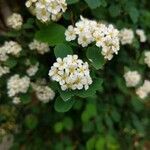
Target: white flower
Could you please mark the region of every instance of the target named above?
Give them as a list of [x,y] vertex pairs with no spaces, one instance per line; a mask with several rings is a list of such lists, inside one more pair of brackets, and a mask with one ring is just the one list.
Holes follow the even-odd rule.
[[38,7],[38,6],[37,4],[36,11],[36,15],[37,19],[42,20],[40,21],[46,22],[50,20],[50,14],[45,7]]
[[5,46],[1,46],[0,49],[0,61],[4,62],[5,61],[9,58],[7,54],[7,50]]
[[22,102],[21,101],[19,97],[14,97],[12,101],[14,104],[18,104]]
[[38,83],[32,83],[32,87],[35,92],[35,94],[38,99],[39,100],[44,103],[47,103],[51,100],[53,100],[55,96],[55,92],[49,87],[45,85],[43,85],[37,82]]
[[145,91],[143,87],[138,87],[140,88],[136,89],[136,94],[142,99],[146,98],[147,97],[147,93]]
[[76,39],[76,34],[73,26],[71,25],[67,27],[69,28],[65,31],[66,41],[71,41]]
[[4,45],[5,48],[7,52],[7,54],[11,54],[12,55],[17,56],[21,53],[20,52],[22,49],[21,45],[14,41],[10,41],[8,42],[6,41]]
[[26,72],[27,72],[27,73],[30,77],[35,75],[37,72],[39,68],[39,63],[36,63],[36,64],[29,67]]
[[119,32],[118,30],[114,28],[114,26],[110,24],[110,25],[103,24],[95,21],[84,18],[81,16],[79,21],[75,24],[75,27],[71,26],[69,26],[65,33],[66,39],[67,41],[71,41],[76,39],[77,37],[78,44],[82,46],[82,47],[86,47],[93,42],[96,42],[96,46],[102,48],[102,52],[101,52],[105,59],[111,60],[113,56],[113,54],[118,54],[119,48],[120,50],[119,41]]
[[147,38],[146,37],[144,30],[140,29],[138,29],[137,28],[136,33],[139,37],[140,38],[140,42],[145,42]]
[[43,55],[44,54],[50,51],[50,49],[48,45],[48,44],[41,42],[38,41],[34,39],[33,42],[32,41],[29,45],[29,48],[32,50],[37,50],[38,53]]
[[125,73],[124,76],[126,83],[127,87],[133,87],[137,86],[141,79],[141,75],[136,71],[129,71]]
[[47,22],[51,20],[55,21],[59,20],[62,15],[66,10],[67,8],[67,4],[65,0],[28,0],[26,3],[26,7],[28,7],[33,13],[34,11],[34,14],[37,18],[38,19],[42,21],[43,22]]
[[105,59],[110,60],[113,58],[113,52],[107,48],[107,45],[106,47],[104,46],[103,45],[102,54],[103,55]]
[[17,30],[21,29],[23,23],[23,19],[21,15],[17,13],[13,13],[12,15],[7,18],[7,25],[12,28]]
[[136,94],[142,99],[146,98],[150,92],[150,81],[149,80],[145,80],[143,85],[136,90]]
[[59,82],[60,85],[62,90],[69,90],[67,89],[76,90],[76,89],[80,90],[84,88],[86,91],[92,83],[92,78],[91,80],[90,74],[89,67],[87,62],[84,63],[80,58],[79,60],[77,55],[67,55],[67,57],[63,58],[57,58],[57,62],[54,63],[49,72],[49,76],[50,76],[52,80]]
[[26,76],[25,76],[21,78],[20,77],[18,74],[13,75],[9,80],[8,78],[7,86],[8,92],[8,96],[11,97],[12,97],[20,93],[26,93],[29,87],[30,83],[30,78]]
[[4,75],[5,74],[9,73],[10,71],[10,69],[8,67],[4,66],[5,67],[0,66],[0,77]]
[[91,37],[85,34],[81,34],[80,36],[79,34],[78,41],[78,45],[79,43],[82,47],[86,47],[91,43],[92,39]]
[[149,80],[145,80],[143,86],[143,87],[145,91],[145,92],[150,93],[150,81]]
[[128,44],[132,44],[134,38],[134,34],[132,30],[133,29],[127,29],[125,28],[121,30],[120,33],[120,38],[122,45]]
[[150,51],[148,51],[144,53],[145,56],[144,61],[148,66],[150,69]]
[[51,13],[57,15],[61,10],[61,5],[58,5],[58,1],[56,0],[49,0],[51,1],[47,1],[46,6],[47,4],[47,10]]
[[22,49],[21,45],[14,41],[6,41],[0,48],[0,61],[3,61],[1,62],[6,61],[9,57],[9,55],[13,55],[17,57],[18,57]]

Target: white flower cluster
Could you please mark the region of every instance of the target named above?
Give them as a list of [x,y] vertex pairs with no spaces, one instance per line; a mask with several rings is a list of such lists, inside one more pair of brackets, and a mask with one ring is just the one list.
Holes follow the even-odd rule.
[[150,51],[146,51],[144,54],[145,56],[144,61],[148,66],[150,69]]
[[137,28],[136,33],[139,37],[140,38],[140,42],[146,42],[147,38],[145,34],[144,30],[140,29],[138,29]]
[[95,42],[97,47],[101,47],[102,49],[102,55],[104,55],[104,58],[110,60],[112,59],[114,53],[117,55],[120,47],[119,44],[119,31],[112,26],[114,25],[108,25],[91,20],[84,18],[81,15],[81,20],[76,23],[74,28],[71,24],[68,28],[65,33],[66,39],[67,41],[71,41],[76,39],[78,36],[78,44],[84,47],[88,46],[90,43]]
[[[120,36],[120,40],[122,45],[131,44],[132,44],[134,37],[134,33],[132,29],[129,29],[125,28],[121,30],[119,36]],[[138,29],[135,31],[138,36],[139,36],[140,42],[144,42],[148,39],[147,38],[145,34],[144,30],[140,29]]]
[[31,10],[37,18],[38,19],[42,21],[43,22],[47,22],[51,20],[53,21],[57,21],[61,18],[62,14],[66,11],[67,7],[67,5],[66,0],[28,0],[26,3],[26,7],[30,8]]
[[14,105],[15,104],[16,105],[20,103],[21,101],[19,97],[14,97],[12,101]]
[[26,93],[29,87],[30,83],[30,78],[26,76],[22,77],[22,78],[17,74],[14,75],[8,79],[7,86],[8,91],[8,95],[9,97],[13,97],[20,93]]
[[132,29],[129,29],[125,28],[121,30],[119,36],[120,36],[120,40],[122,45],[128,44],[132,44],[134,37],[134,33]]
[[32,41],[29,45],[29,48],[32,50],[37,50],[38,53],[43,55],[44,54],[50,51],[50,49],[48,45],[48,44],[41,42],[38,41],[34,39],[33,42]]
[[145,80],[143,85],[136,90],[136,94],[142,99],[146,98],[148,95],[149,93],[150,95],[150,81],[149,80]]
[[129,87],[134,87],[138,85],[141,79],[141,75],[136,71],[129,71],[125,73],[124,76],[126,82],[126,86]]
[[4,66],[0,66],[0,77],[4,75],[5,74],[9,73],[10,71],[10,69],[8,67]]
[[37,99],[44,103],[48,103],[49,101],[54,99],[55,95],[55,92],[49,87],[45,85],[41,85],[36,83],[32,83],[33,91],[34,89]]
[[37,72],[39,68],[39,63],[34,64],[36,65],[32,65],[27,69],[26,73],[27,71],[28,76],[30,76],[30,77],[35,75]]
[[17,30],[21,29],[23,23],[23,19],[21,15],[17,13],[14,13],[8,17],[7,20],[7,26],[9,26],[9,27]]
[[10,57],[8,56],[9,54],[17,57],[18,57],[20,52],[22,49],[21,45],[14,41],[10,41],[8,42],[6,41],[3,46],[0,47],[0,61],[5,61]]
[[52,80],[59,82],[60,86],[61,84],[61,89],[64,91],[68,89],[75,90],[77,89],[80,90],[84,88],[86,91],[92,83],[92,80],[90,76],[89,66],[87,62],[83,62],[80,58],[79,60],[77,55],[67,55],[67,57],[63,58],[57,58],[57,62],[54,63],[49,72],[49,76],[53,79]]

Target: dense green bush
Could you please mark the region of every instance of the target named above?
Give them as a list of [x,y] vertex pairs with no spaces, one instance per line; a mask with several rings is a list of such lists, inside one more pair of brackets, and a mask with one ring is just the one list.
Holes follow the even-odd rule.
[[[149,149],[149,128],[150,124],[149,115],[150,99],[149,95],[150,91],[150,56],[149,52],[150,40],[150,5],[149,0],[66,0],[67,5],[63,5],[60,11],[58,7],[58,15],[47,14],[45,18],[41,15],[40,8],[35,15],[34,6],[30,7],[31,0],[28,1],[27,8],[24,1],[8,1],[2,0],[0,3],[1,14],[0,25],[0,118],[0,135],[1,139],[8,134],[14,134],[14,141],[11,150],[46,150],[50,149],[55,150],[112,150]],[[58,58],[66,58],[66,61],[70,61],[69,55],[74,55],[76,54],[82,63],[80,68],[78,63],[77,73],[82,73],[80,69],[84,69],[88,75],[84,75],[90,80],[82,86],[81,83],[76,90],[70,89],[62,90],[62,86],[57,82],[59,77],[54,79],[49,71]],[[103,24],[107,29],[111,28],[112,32],[108,31],[104,37],[108,34],[113,37],[106,45],[102,43],[99,49],[97,38],[94,37],[87,45],[82,45],[85,39],[79,39],[81,33],[78,34],[79,38],[76,41],[74,35],[70,41],[66,38],[69,30],[68,26],[76,27],[78,21],[88,22],[82,30],[88,26],[87,36],[90,29],[93,37],[95,31],[99,28],[99,24]],[[7,19],[12,12],[21,14],[21,17],[15,16],[17,19]],[[116,47],[116,52],[109,51],[104,54],[113,43]],[[94,20],[98,27],[93,30],[91,20]],[[120,40],[120,47],[117,49],[117,40]],[[90,65],[88,67],[82,62],[86,62]],[[71,62],[63,68],[67,69]],[[37,41],[46,43],[40,45]],[[113,29],[108,25],[113,24]],[[68,85],[69,89],[74,87]],[[139,33],[137,29],[142,29]],[[12,43],[8,41],[17,41]],[[59,65],[58,69],[63,66]],[[62,82],[62,77],[59,82]]]

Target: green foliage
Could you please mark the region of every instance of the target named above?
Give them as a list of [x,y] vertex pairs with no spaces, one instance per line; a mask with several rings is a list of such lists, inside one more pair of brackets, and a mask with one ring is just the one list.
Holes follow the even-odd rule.
[[75,101],[75,99],[73,98],[67,101],[62,100],[59,96],[55,101],[55,103],[54,107],[57,112],[65,112],[69,111],[72,107]]
[[65,40],[65,34],[64,36],[65,28],[63,26],[55,23],[51,23],[47,25],[45,25],[36,33],[35,38],[40,41],[48,43],[51,46],[53,46],[64,42]]
[[102,69],[102,68],[105,63],[104,57],[103,57],[99,48],[97,47],[90,47],[88,48],[86,53],[87,57],[93,66],[94,68],[98,70],[98,69]]
[[74,4],[80,1],[78,0],[67,0],[67,4]]
[[88,5],[91,9],[94,9],[100,6],[101,2],[101,0],[85,0]]
[[16,66],[17,64],[17,60],[14,58],[9,58],[8,60],[4,62],[4,66],[5,65],[10,68],[12,68]]
[[37,117],[33,115],[27,115],[25,119],[25,124],[27,128],[32,130],[36,128],[38,123]]
[[[66,0],[67,4],[67,10],[57,22],[53,22],[43,23],[38,20],[25,9],[24,1],[13,1],[11,0],[9,6],[16,6],[10,10],[20,11],[24,19],[24,23],[21,29],[16,31],[8,28],[4,25],[4,20],[0,19],[0,46],[6,41],[15,40],[21,45],[23,50],[18,57],[11,56],[4,62],[0,62],[2,66],[6,66],[10,68],[10,73],[0,77],[0,138],[7,134],[14,134],[14,142],[11,150],[71,150],[128,150],[133,149],[137,150],[146,149],[149,142],[149,128],[150,122],[149,115],[149,95],[146,100],[142,100],[137,96],[135,90],[138,88],[131,88],[127,87],[123,76],[125,71],[132,70],[138,70],[142,76],[141,82],[137,87],[143,83],[144,79],[150,80],[149,69],[144,60],[144,52],[149,50],[150,46],[150,4],[148,0],[88,0]],[[67,42],[65,39],[65,31],[69,25],[75,25],[81,15],[86,18],[107,24],[113,24],[119,31],[123,28],[131,28],[135,34],[136,29],[142,29],[146,32],[147,40],[145,43],[141,43],[136,33],[132,44],[128,45],[120,45],[120,49],[117,55],[110,61],[106,61],[101,53],[102,49],[95,46],[94,42],[85,48],[78,45],[76,41]],[[90,74],[92,78],[93,82],[87,90],[70,90],[62,91],[59,84],[49,79],[48,72],[51,67],[58,57],[62,58],[74,54],[78,55],[78,57],[89,64]],[[42,84],[46,82],[51,89],[55,92],[55,96],[53,100],[46,103],[39,101],[31,85],[26,93],[21,93],[17,94],[21,102],[18,104],[13,104],[13,99],[8,96],[7,82],[11,75],[18,74],[22,77],[27,74],[28,67],[27,63],[29,59],[32,66],[39,62],[39,69],[36,75],[30,78],[31,82],[33,83],[41,79],[45,79]],[[48,53],[41,55],[34,50],[29,50],[29,44],[34,38],[48,44],[50,49]],[[37,93],[42,95],[42,92]]]
[[56,58],[61,57],[59,58],[67,57],[65,56],[69,55],[73,54],[73,50],[72,49],[69,45],[65,44],[58,44],[54,49],[54,51]]

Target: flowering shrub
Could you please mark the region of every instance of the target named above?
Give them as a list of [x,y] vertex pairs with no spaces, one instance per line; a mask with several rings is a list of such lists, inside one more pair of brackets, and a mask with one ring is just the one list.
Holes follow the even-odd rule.
[[0,19],[0,139],[2,139],[2,143],[6,142],[11,143],[10,147],[15,150],[23,149],[44,150],[50,149],[55,150],[106,150],[148,149],[149,142],[148,135],[149,137],[148,128],[150,124],[149,120],[150,80],[150,36],[149,32],[150,28],[150,6],[148,0],[141,1],[137,0],[125,0],[119,1],[115,0],[111,1],[107,0],[25,0],[18,2],[17,0],[9,1],[2,0],[0,3],[1,15],[3,19]]

